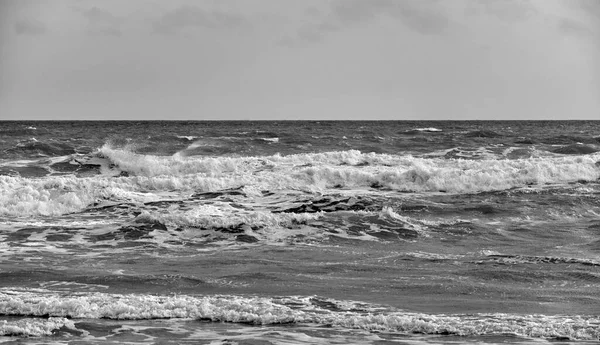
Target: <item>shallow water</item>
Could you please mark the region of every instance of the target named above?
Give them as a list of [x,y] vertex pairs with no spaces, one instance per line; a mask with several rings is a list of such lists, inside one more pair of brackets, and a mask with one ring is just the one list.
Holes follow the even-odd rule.
[[466,343],[597,342],[600,337],[599,297],[600,277],[600,122],[0,122],[0,315],[0,342],[53,343],[214,343],[289,344],[293,343],[438,344]]

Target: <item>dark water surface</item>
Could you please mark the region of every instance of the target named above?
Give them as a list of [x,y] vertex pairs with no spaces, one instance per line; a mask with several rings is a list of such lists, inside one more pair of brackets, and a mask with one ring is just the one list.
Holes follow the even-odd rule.
[[600,121],[530,122],[0,122],[0,316],[0,343],[207,343],[291,344],[336,343],[393,344],[528,343],[533,342],[596,343],[600,336]]

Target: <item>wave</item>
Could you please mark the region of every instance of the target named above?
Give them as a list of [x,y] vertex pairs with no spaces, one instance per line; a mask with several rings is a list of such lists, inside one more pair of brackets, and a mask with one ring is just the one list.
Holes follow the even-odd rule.
[[128,200],[132,202],[146,202],[156,199],[157,196],[139,193],[139,187],[129,181],[116,179],[80,178],[69,176],[48,177],[41,179],[29,179],[20,177],[0,176],[0,214],[6,216],[19,216],[38,215],[53,216],[76,212],[80,211],[99,201],[110,200]]
[[410,156],[367,153],[352,150],[335,152],[253,157],[196,157],[143,155],[127,151],[104,147],[94,156],[78,160],[76,167],[97,166],[98,175],[79,177],[67,174],[37,178],[27,178],[16,176],[0,176],[0,215],[24,216],[29,215],[56,215],[80,211],[93,204],[107,200],[138,203],[159,200],[167,192],[186,197],[193,192],[216,191],[244,186],[259,192],[289,190],[318,193],[343,189],[360,191],[385,189],[406,192],[472,193],[504,190],[516,188],[599,180],[600,172],[600,154],[579,155],[508,160],[488,159],[473,160],[417,157]]
[[442,132],[442,130],[434,127],[425,127],[423,128],[416,128],[398,133],[401,134],[410,134],[427,133],[438,132]]
[[188,136],[180,135],[176,135],[177,138],[182,139],[186,139],[188,141],[192,141],[197,138],[199,137],[195,136]]
[[[124,170],[143,176],[178,175],[201,173],[213,176],[225,173],[232,172],[264,170],[265,168],[284,169],[291,167],[330,167],[334,169],[347,169],[346,166],[378,166],[379,170],[410,170],[418,167],[443,174],[458,171],[468,174],[481,172],[486,174],[495,173],[501,174],[513,172],[516,168],[520,174],[536,179],[536,173],[558,176],[557,182],[574,178],[577,172],[586,174],[594,179],[598,177],[598,172],[594,164],[600,159],[600,155],[589,155],[581,157],[566,158],[558,157],[546,157],[526,159],[508,160],[484,159],[477,162],[458,159],[422,158],[410,156],[369,153],[362,153],[356,150],[288,155],[286,156],[277,155],[258,157],[212,157],[198,158],[175,155],[168,157],[141,155],[122,150],[115,150],[105,147],[99,151],[118,167]],[[547,179],[544,183],[553,181]]]
[[385,307],[350,301],[342,301],[314,296],[296,296],[276,298],[240,296],[236,295],[197,296],[182,295],[172,296],[140,295],[127,295],[100,293],[80,293],[76,295],[62,295],[48,290],[20,291],[3,289],[0,293],[0,314],[26,316],[51,316],[51,320],[38,320],[40,331],[26,333],[33,335],[42,335],[53,329],[64,326],[73,327],[71,321],[63,318],[133,320],[182,318],[218,322],[227,322],[260,325],[295,324],[312,324],[362,330],[411,334],[450,334],[464,336],[507,334],[533,338],[551,338],[581,340],[596,340],[600,338],[600,317],[578,315],[561,316],[502,314],[429,314],[398,311]]
[[417,128],[414,130],[421,132],[441,132],[442,130],[437,128],[431,127],[428,127],[424,128]]
[[399,161],[395,164],[388,167],[373,167],[367,166],[360,169],[353,167],[325,166],[304,168],[294,176],[310,185],[325,188],[339,187],[344,188],[368,187],[413,192],[435,192],[468,193],[509,189],[517,187],[573,182],[581,180],[596,181],[600,175],[597,164],[598,156],[570,158],[547,158],[516,160],[495,160],[483,159],[478,161],[406,158],[404,162]]
[[138,222],[158,222],[181,227],[181,226],[211,229],[218,228],[234,228],[242,225],[249,230],[259,228],[288,227],[294,225],[305,223],[310,220],[318,219],[321,215],[317,213],[274,213],[267,211],[243,211],[230,206],[224,206],[216,207],[212,205],[202,205],[189,211],[179,212],[171,211],[167,214],[153,214],[145,212],[136,217]]
[[170,210],[166,212],[143,212],[135,218],[133,229],[137,230],[141,226],[141,231],[134,231],[139,234],[144,234],[160,226],[167,227],[181,231],[177,237],[187,241],[191,239],[213,243],[223,241],[232,241],[250,243],[260,242],[277,243],[293,240],[298,237],[315,239],[325,236],[321,230],[307,226],[308,222],[321,218],[322,214],[314,213],[291,214],[283,213],[275,213],[260,210],[256,211],[240,210],[228,205],[221,205],[217,207],[210,205],[199,205],[188,211]]
[[[334,237],[358,240],[376,241],[381,240],[385,241],[421,237],[429,237],[428,229],[435,224],[400,215],[389,206],[377,211],[369,211],[337,210],[333,216],[328,211],[310,212],[285,211],[275,212],[260,210],[241,210],[229,205],[199,205],[190,210],[182,211],[171,209],[167,211],[143,211],[127,229],[133,229],[135,233],[146,238],[148,233],[160,227],[175,229],[180,233],[176,236],[187,241],[191,239],[213,243],[221,241],[232,241],[252,243],[257,242],[275,244],[303,241],[312,242]],[[122,237],[124,227],[118,230]]]
[[53,335],[55,331],[64,327],[74,329],[75,327],[74,323],[70,320],[66,318],[56,317],[51,317],[47,319],[23,319],[14,321],[0,320],[0,336],[22,336],[31,337],[48,336]]

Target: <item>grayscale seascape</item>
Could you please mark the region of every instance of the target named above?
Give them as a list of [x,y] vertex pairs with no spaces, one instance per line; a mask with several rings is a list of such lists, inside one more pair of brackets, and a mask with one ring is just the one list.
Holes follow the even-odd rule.
[[222,345],[383,345],[600,344],[600,0],[0,0],[0,345],[168,345],[191,344]]
[[600,339],[600,198],[600,122],[596,121],[414,121],[164,122],[14,121],[0,123],[0,339],[0,343],[29,344],[197,344],[441,344],[538,343],[593,344]]

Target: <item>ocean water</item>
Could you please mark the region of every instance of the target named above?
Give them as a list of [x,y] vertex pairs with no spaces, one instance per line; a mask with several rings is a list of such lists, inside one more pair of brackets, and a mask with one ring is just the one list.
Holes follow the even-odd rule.
[[600,338],[600,121],[536,122],[298,122],[0,122],[0,343],[15,344],[349,344],[545,344],[595,344]]

